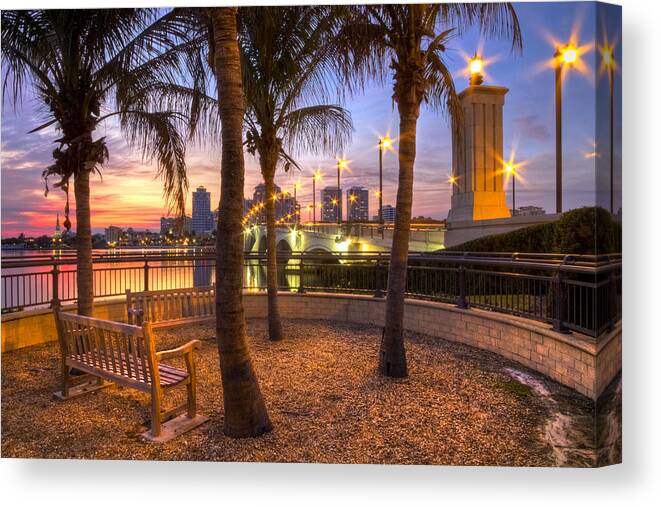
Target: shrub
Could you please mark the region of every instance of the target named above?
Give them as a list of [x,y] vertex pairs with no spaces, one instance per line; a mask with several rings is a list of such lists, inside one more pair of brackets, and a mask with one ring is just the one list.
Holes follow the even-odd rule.
[[448,248],[453,251],[489,252],[510,252],[533,253],[538,252],[555,253],[596,254],[617,253],[621,252],[621,224],[615,220],[608,211],[600,207],[584,207],[569,211],[563,214],[559,220],[553,222],[527,227],[506,233],[487,236]]

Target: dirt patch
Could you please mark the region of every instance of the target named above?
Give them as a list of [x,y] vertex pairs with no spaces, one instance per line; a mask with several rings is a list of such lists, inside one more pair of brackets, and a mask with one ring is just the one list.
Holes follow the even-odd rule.
[[[139,436],[147,427],[149,418],[149,396],[115,386],[66,402],[53,401],[51,394],[58,386],[58,347],[52,343],[2,355],[2,457],[291,462],[555,466],[554,452],[541,435],[549,413],[542,399],[533,391],[514,384],[506,369],[516,364],[492,353],[414,333],[407,335],[409,377],[402,380],[383,379],[376,373],[380,328],[314,321],[284,321],[285,341],[269,343],[264,320],[248,322],[253,357],[274,430],[261,438],[234,440],[222,435],[223,408],[217,347],[214,340],[204,339],[215,334],[212,325],[197,325],[158,332],[157,349],[171,348],[194,338],[202,339],[202,347],[197,354],[199,411],[211,417],[207,424],[164,445],[140,443]],[[576,410],[583,414],[590,406],[577,397]]]

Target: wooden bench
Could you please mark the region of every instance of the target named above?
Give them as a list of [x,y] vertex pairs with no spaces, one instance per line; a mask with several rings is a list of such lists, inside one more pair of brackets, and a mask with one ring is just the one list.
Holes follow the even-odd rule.
[[[141,435],[146,439],[157,442],[165,442],[205,422],[208,418],[196,412],[196,375],[193,354],[201,342],[194,340],[174,349],[156,352],[151,324],[146,321],[141,327],[56,311],[55,317],[61,352],[61,391],[54,393],[55,398],[66,400],[107,386],[103,380],[151,394],[151,429]],[[162,412],[162,402],[164,393],[178,386],[187,386],[187,403]],[[161,361],[184,356],[186,369],[175,367]],[[85,374],[78,376],[70,376],[70,368],[75,368]]]
[[128,314],[128,323],[140,326],[144,321],[149,321],[153,328],[161,328],[205,321],[212,321],[215,317],[215,293],[214,286],[135,292],[126,290],[126,299]]

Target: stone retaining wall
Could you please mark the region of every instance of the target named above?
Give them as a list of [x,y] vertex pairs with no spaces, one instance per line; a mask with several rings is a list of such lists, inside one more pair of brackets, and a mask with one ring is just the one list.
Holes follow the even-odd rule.
[[[551,378],[595,400],[621,369],[621,325],[597,339],[575,333],[566,335],[554,332],[545,324],[522,318],[476,309],[463,310],[449,304],[412,300],[406,300],[405,329],[488,350],[518,362]],[[282,318],[332,320],[384,326],[385,300],[362,295],[308,293],[308,294],[282,293],[278,299]],[[2,352],[8,351],[57,339],[51,311],[34,310],[2,316]],[[94,316],[125,322],[126,310],[123,299],[96,304]],[[266,293],[252,293],[245,296],[244,301],[247,318],[265,318],[267,310]]]

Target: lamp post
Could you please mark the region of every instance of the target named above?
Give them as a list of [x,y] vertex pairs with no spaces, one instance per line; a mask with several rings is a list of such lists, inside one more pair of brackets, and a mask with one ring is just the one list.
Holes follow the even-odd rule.
[[[297,190],[301,188],[301,183],[297,181],[293,184],[294,190],[294,212],[299,211],[300,209],[298,205],[297,198]],[[299,224],[300,218],[300,213],[295,215],[295,222]]]
[[340,185],[340,177],[341,171],[347,168],[348,161],[344,159],[339,159],[337,162],[337,179],[338,205],[336,210],[337,222],[338,226],[342,222],[341,211],[341,197],[342,193]]
[[579,56],[576,48],[573,44],[569,44],[562,48],[558,47],[554,55],[555,69],[555,96],[556,130],[556,213],[562,213],[562,117],[562,71],[564,64],[573,65]]
[[515,201],[515,195],[516,189],[515,185],[516,179],[516,173],[514,165],[510,164],[506,164],[505,168],[505,172],[511,176],[512,180],[512,216],[514,216],[516,208]]
[[613,49],[606,44],[602,49],[602,61],[608,73],[610,98],[610,113],[609,152],[610,174],[610,211],[612,215],[614,212],[614,60]]
[[349,204],[349,208],[347,211],[348,215],[347,217],[347,221],[351,221],[353,206],[357,198],[355,194],[351,193],[348,197]]
[[320,170],[318,170],[313,173],[312,179],[312,183],[313,205],[313,224],[317,223],[316,222],[316,181],[320,180],[322,176]]
[[379,201],[379,211],[378,215],[380,224],[383,225],[384,221],[383,220],[383,149],[389,149],[392,145],[392,140],[387,136],[380,139],[379,142],[379,189],[378,193]]

